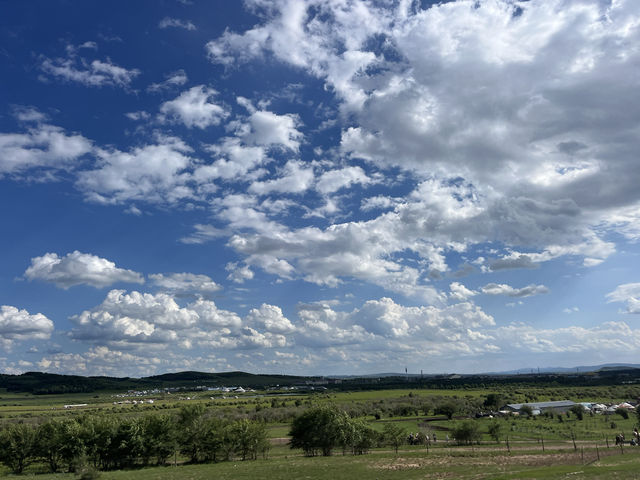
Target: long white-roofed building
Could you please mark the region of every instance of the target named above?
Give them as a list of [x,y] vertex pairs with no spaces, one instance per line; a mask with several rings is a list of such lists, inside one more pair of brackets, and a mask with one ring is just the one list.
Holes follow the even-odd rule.
[[523,406],[527,406],[531,408],[534,415],[536,415],[547,412],[560,413],[565,413],[573,407],[576,403],[569,400],[563,400],[559,401],[535,402],[528,403],[510,404],[505,406],[503,410],[510,411],[516,413],[520,413]]

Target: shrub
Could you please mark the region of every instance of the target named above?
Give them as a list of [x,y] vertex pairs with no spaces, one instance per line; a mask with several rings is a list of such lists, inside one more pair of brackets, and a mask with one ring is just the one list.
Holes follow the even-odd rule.
[[469,420],[454,427],[452,431],[453,438],[455,439],[458,444],[465,444],[469,445],[473,443],[479,443],[481,437],[481,433],[478,425],[475,421]]
[[616,414],[620,415],[623,419],[627,419],[629,418],[629,414],[627,409],[623,408],[617,408],[615,411]]

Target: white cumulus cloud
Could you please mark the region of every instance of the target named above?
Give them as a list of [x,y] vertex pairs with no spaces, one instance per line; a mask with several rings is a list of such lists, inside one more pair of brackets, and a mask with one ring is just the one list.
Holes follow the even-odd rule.
[[206,275],[189,273],[174,273],[172,274],[153,274],[149,275],[150,280],[159,288],[166,291],[176,293],[205,294],[215,292],[223,288]]
[[222,120],[228,116],[227,110],[222,106],[210,100],[217,95],[217,91],[203,85],[197,85],[183,92],[173,100],[163,103],[160,108],[161,114],[161,120],[167,119],[177,121],[182,123],[189,128],[197,127],[201,129],[220,124]]
[[37,339],[49,339],[54,329],[54,324],[51,320],[41,313],[31,314],[26,310],[3,304],[0,308],[0,345],[9,348],[14,341],[32,340]]
[[103,288],[118,282],[135,283],[145,283],[142,275],[134,271],[116,267],[115,263],[95,255],[75,251],[61,257],[55,253],[47,253],[42,256],[31,258],[31,264],[24,273],[25,278],[32,280],[38,280],[50,282],[61,288],[67,289],[73,286],[85,284],[98,288]]
[[30,169],[41,168],[52,171],[73,169],[82,157],[90,152],[92,148],[91,141],[79,134],[68,134],[61,128],[53,125],[41,124],[29,129],[26,133],[0,133],[0,178],[4,174],[20,174]]

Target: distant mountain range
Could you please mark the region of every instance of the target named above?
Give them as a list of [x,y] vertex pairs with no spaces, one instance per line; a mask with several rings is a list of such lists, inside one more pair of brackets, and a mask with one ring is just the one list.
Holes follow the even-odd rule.
[[159,388],[193,388],[199,386],[235,386],[262,387],[274,385],[293,385],[297,383],[303,383],[307,380],[320,377],[309,377],[278,375],[257,375],[244,372],[233,372],[213,373],[189,371],[170,373],[140,378],[124,378],[100,376],[96,377],[89,377],[70,375],[62,375],[38,372],[29,372],[19,375],[12,375],[0,374],[0,389],[16,392],[28,392],[36,394],[77,393],[87,393],[102,390],[122,391],[127,390],[141,390]]
[[548,376],[553,376],[553,381],[557,381],[559,375],[565,384],[604,384],[622,381],[635,383],[640,381],[640,364],[609,363],[600,365],[571,367],[524,368],[516,370],[478,374],[452,374],[379,373],[364,375],[295,376],[287,375],[253,374],[239,371],[216,373],[190,371],[171,373],[140,378],[124,378],[100,376],[88,377],[37,372],[29,372],[19,375],[0,374],[0,395],[2,390],[13,392],[27,392],[36,394],[83,393],[98,391],[148,390],[158,388],[176,388],[193,389],[197,387],[240,386],[255,388],[278,386],[282,387],[297,385],[333,385],[337,388],[389,388],[406,387],[407,383],[418,383],[424,386],[431,385],[437,388],[447,385],[453,387],[461,385],[477,385],[494,382],[518,383],[522,381],[544,383]]
[[498,372],[488,372],[487,375],[511,375],[539,373],[584,373],[602,371],[611,370],[632,369],[636,369],[640,368],[640,364],[614,363],[607,363],[609,364],[604,364],[588,366],[566,367],[525,368],[522,368],[514,370]]
[[571,373],[584,373],[611,370],[632,369],[640,369],[640,364],[613,363],[589,366],[567,367],[523,368],[514,370],[504,371],[487,372],[475,374],[459,374],[449,373],[429,374],[392,372],[367,374],[361,375],[328,375],[329,378],[347,379],[364,378],[376,378],[399,377],[419,378],[422,377],[426,378],[445,375],[480,376],[512,375],[533,374],[539,373],[541,374],[562,373],[566,374]]

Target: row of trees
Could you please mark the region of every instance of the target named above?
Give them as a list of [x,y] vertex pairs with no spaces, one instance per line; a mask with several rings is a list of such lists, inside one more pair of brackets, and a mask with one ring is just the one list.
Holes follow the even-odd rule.
[[[352,418],[347,412],[332,405],[321,405],[309,409],[295,419],[292,424],[289,434],[291,436],[290,447],[302,449],[306,455],[311,456],[322,455],[327,456],[337,449],[355,454],[365,454],[373,447],[386,446],[393,447],[397,453],[400,445],[406,444],[409,437],[405,429],[396,423],[390,422],[385,423],[381,433],[369,427],[362,419]],[[477,422],[470,420],[457,425],[451,431],[453,440],[460,444],[470,444],[480,442],[481,434]],[[430,438],[423,432],[412,435],[412,444],[429,446]],[[490,425],[488,433],[498,442],[501,435],[501,426],[495,422]]]
[[[418,432],[410,437],[402,426],[392,422],[385,422],[382,433],[372,429],[361,419],[351,417],[347,412],[332,405],[321,405],[309,409],[299,416],[293,421],[289,435],[291,436],[290,447],[302,449],[306,455],[311,456],[322,455],[327,456],[337,449],[355,454],[365,454],[373,447],[390,446],[397,452],[399,447],[407,442],[411,438],[412,445],[424,445],[428,447],[432,440],[425,432]],[[480,442],[482,435],[478,422],[473,420],[467,420],[455,424],[450,431],[452,441],[461,445],[469,445]],[[486,433],[496,442],[500,442],[502,435],[502,426],[499,422],[495,421],[488,425]]]
[[269,447],[265,424],[244,419],[229,421],[206,413],[204,406],[195,404],[181,408],[177,415],[166,415],[152,414],[136,418],[119,418],[114,416],[86,415],[74,419],[54,420],[38,425],[21,423],[8,425],[0,433],[0,461],[16,473],[20,473],[30,464],[37,461],[46,463],[52,473],[63,470],[76,471],[81,465],[89,465],[102,470],[125,468],[153,463],[164,464],[179,453],[190,462],[212,462],[237,458],[243,460],[254,459],[268,452]]

